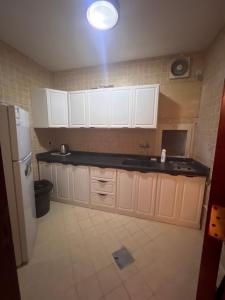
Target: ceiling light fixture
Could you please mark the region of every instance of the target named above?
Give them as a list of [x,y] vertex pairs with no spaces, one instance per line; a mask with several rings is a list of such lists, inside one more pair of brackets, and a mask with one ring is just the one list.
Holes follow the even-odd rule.
[[87,18],[89,23],[95,28],[101,30],[107,30],[112,28],[117,24],[119,16],[118,9],[118,5],[117,1],[113,0],[95,0],[90,3],[87,10]]

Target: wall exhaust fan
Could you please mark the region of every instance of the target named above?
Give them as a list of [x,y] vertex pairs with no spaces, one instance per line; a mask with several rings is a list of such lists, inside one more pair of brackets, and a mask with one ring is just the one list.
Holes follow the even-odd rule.
[[185,57],[181,56],[172,60],[170,65],[169,78],[172,79],[177,79],[186,78],[190,76],[190,68],[191,62],[190,57]]

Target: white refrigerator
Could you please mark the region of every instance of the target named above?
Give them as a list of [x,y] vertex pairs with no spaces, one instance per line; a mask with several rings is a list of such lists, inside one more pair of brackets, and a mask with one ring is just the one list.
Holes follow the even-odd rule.
[[10,218],[13,240],[15,254],[17,266],[21,266],[29,261],[31,257],[36,237],[37,226],[36,217],[35,202],[31,161],[31,139],[29,121],[29,113],[17,106],[6,105],[0,104],[0,139],[6,185]]

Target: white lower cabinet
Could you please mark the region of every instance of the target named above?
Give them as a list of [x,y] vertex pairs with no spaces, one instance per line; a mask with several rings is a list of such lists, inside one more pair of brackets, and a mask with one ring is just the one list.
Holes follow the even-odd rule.
[[103,168],[92,167],[90,168],[91,192],[91,204],[94,208],[96,206],[100,208],[107,208],[114,209],[115,207],[115,201],[116,179],[116,171],[115,169]]
[[147,216],[152,217],[154,216],[155,206],[156,189],[157,179],[158,175],[155,173],[137,173],[136,189],[135,210],[136,214],[139,215]]
[[72,198],[75,203],[87,205],[89,204],[89,167],[83,166],[71,166],[71,176],[70,181],[71,179],[72,194]]
[[40,180],[46,180],[50,181],[53,185],[53,189],[51,193],[51,197],[56,197],[56,185],[55,168],[55,164],[52,164],[44,162],[39,162],[39,174]]
[[67,202],[71,200],[72,196],[71,189],[70,176],[71,172],[70,170],[71,166],[70,165],[56,164],[55,166],[56,184],[56,195],[58,200],[66,201]]
[[52,182],[54,186],[54,192],[52,196],[60,201],[74,203],[83,206],[115,210],[125,214],[149,218],[160,221],[195,228],[199,228],[203,202],[206,177],[196,177],[176,176],[160,173],[143,173],[123,170],[119,170],[84,166],[74,166],[59,164],[51,164],[43,162],[39,162],[39,167],[40,179],[46,179]]
[[118,170],[117,173],[117,198],[116,207],[117,209],[122,211],[131,213],[134,212],[134,207],[136,190],[136,181],[137,177],[136,172],[132,172],[123,170]]
[[166,174],[159,174],[158,176],[157,187],[156,202],[155,217],[160,220],[168,222],[172,222],[172,223],[176,221],[178,216],[178,208],[179,204],[182,194],[182,187],[183,183],[182,176],[174,176]]
[[166,174],[158,174],[157,188],[156,203],[155,218],[159,220],[180,225],[196,228],[200,228],[200,223],[204,194],[206,177],[197,177],[175,176],[170,175]]
[[178,224],[192,227],[200,227],[200,221],[201,215],[204,196],[205,185],[206,179],[203,177],[184,177],[183,175],[183,188],[181,196],[179,205],[178,218],[177,222]]

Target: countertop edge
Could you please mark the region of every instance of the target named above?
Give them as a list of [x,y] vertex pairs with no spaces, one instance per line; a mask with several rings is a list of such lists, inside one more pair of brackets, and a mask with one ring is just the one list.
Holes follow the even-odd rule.
[[[40,153],[36,154],[36,160],[49,163],[57,163],[67,165],[82,166],[86,166],[104,168],[110,168],[123,170],[130,171],[146,173],[162,173],[177,176],[181,175],[191,177],[208,177],[209,173],[209,169],[201,163],[189,158],[183,160],[190,161],[194,161],[198,165],[200,169],[193,172],[188,172],[177,170],[165,170],[157,168],[153,168],[140,166],[122,165],[121,163],[113,163],[109,161],[109,163],[103,163],[96,161],[90,162],[90,160],[86,162],[84,161],[72,161],[71,156],[65,157],[59,157],[50,155],[51,152]],[[108,154],[102,153],[102,157],[108,157],[109,159],[115,157],[120,158],[142,157],[138,155],[114,154]],[[95,156],[95,152],[72,152],[72,155],[90,155]],[[96,157],[101,157],[101,153],[97,153]],[[151,157],[156,157],[155,155]]]

